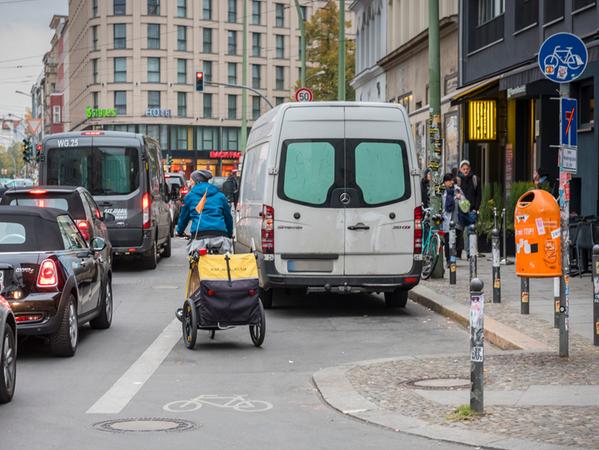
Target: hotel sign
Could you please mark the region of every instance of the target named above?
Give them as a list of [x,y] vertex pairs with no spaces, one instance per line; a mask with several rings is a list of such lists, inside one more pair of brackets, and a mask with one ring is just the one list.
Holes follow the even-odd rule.
[[113,108],[100,108],[86,107],[86,119],[97,118],[101,118],[116,117],[118,112]]
[[172,117],[172,113],[171,109],[149,108],[145,110],[145,116],[148,117]]

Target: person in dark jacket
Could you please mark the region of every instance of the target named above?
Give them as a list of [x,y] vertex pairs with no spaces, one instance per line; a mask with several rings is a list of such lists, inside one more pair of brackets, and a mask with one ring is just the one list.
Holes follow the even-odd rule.
[[[192,237],[199,239],[211,237],[223,236],[231,238],[233,233],[233,221],[230,206],[224,194],[216,187],[207,181],[212,177],[212,173],[208,170],[197,170],[191,173],[191,182],[192,186],[190,192],[185,196],[176,231],[178,235],[182,235],[187,227],[190,220],[192,221],[190,230]],[[206,192],[206,199],[204,207],[201,214],[197,212],[197,207]]]
[[432,172],[428,167],[424,172],[420,183],[421,189],[421,194],[422,204],[423,208],[429,208],[429,188],[432,177]]
[[223,185],[223,192],[227,199],[236,206],[238,201],[239,187],[240,185],[237,170],[233,170],[226,180]]
[[462,225],[467,226],[475,223],[478,211],[480,207],[482,199],[482,191],[478,176],[472,173],[470,162],[467,160],[463,160],[460,164],[460,172],[458,175],[458,184],[464,196],[470,203],[470,211],[469,218],[463,218]]

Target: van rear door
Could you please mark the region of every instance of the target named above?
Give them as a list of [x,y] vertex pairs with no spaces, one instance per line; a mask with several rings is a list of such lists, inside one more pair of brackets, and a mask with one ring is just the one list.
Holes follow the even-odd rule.
[[315,108],[290,108],[285,113],[282,126],[278,156],[278,176],[274,187],[275,247],[275,266],[278,272],[283,274],[342,275],[344,270],[345,213],[336,203],[336,185],[342,176],[344,119],[343,107],[319,107]]
[[346,233],[345,244],[345,275],[392,275],[409,273],[413,263],[413,218],[415,205],[410,173],[409,141],[406,123],[400,110],[395,107],[345,107],[345,127],[346,173],[349,188],[347,192],[353,197],[345,210]]

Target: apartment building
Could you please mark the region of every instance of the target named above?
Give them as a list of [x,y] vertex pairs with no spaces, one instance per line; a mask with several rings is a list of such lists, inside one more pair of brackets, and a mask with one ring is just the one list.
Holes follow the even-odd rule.
[[[239,0],[69,0],[70,105],[71,130],[98,128],[138,132],[153,136],[160,141],[164,156],[173,158],[172,170],[182,170],[188,173],[197,168],[210,168],[216,173],[226,174],[236,166],[240,153],[239,143],[242,90],[211,83],[242,84],[242,52],[243,2]],[[300,69],[298,16],[294,0],[247,0],[248,38],[248,85],[264,94],[274,105],[290,100]],[[248,125],[269,107],[260,96],[250,93],[248,97]],[[307,20],[323,1],[300,0],[301,8]],[[195,91],[195,75],[197,71],[204,71],[205,87],[203,94]]]

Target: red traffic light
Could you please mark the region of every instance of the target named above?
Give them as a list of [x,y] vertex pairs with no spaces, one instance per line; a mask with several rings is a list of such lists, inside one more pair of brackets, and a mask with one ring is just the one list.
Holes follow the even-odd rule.
[[39,152],[40,151],[42,151],[43,146],[41,146],[43,145],[38,143],[36,146],[36,150]]
[[196,76],[198,80],[204,79],[203,78],[204,75],[203,72],[196,72]]

